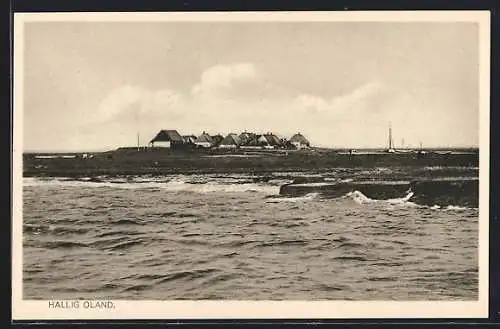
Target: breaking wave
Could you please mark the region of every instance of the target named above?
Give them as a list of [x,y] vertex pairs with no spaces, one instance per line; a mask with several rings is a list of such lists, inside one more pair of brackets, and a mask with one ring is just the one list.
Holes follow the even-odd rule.
[[26,177],[23,182],[24,186],[54,186],[75,187],[98,188],[135,189],[158,189],[173,192],[184,192],[207,193],[221,192],[226,193],[251,192],[264,193],[270,195],[275,195],[279,193],[279,187],[282,182],[278,181],[270,183],[258,183],[243,179],[229,179],[231,178],[208,180],[200,180],[195,178],[186,180],[180,178],[168,179],[164,178],[150,179],[139,178],[129,179],[111,178],[113,179],[101,178],[92,178],[86,177],[77,179],[65,178],[50,178],[52,179]]
[[350,177],[340,177],[330,173],[323,176],[312,173],[307,174],[291,173],[274,173],[266,175],[244,174],[213,174],[171,175],[105,176],[81,177],[23,177],[23,186],[73,187],[84,188],[136,189],[165,191],[178,194],[182,192],[207,194],[212,193],[256,193],[266,196],[266,203],[291,202],[348,198],[359,204],[364,204],[382,202],[393,205],[420,206],[436,210],[460,211],[466,209],[477,209],[477,177],[442,177],[419,181],[415,184],[408,181],[398,180],[367,180],[359,181]]
[[319,195],[319,193],[313,192],[314,193],[309,193],[303,196],[297,197],[276,197],[272,196],[268,198],[267,203],[291,202],[297,202],[310,200],[317,199]]
[[178,192],[182,191],[204,193],[222,192],[226,193],[237,192],[258,192],[268,194],[279,194],[279,186],[275,186],[267,184],[247,183],[234,184],[213,182],[203,183],[200,184],[183,182],[180,182],[172,182],[166,183],[161,186],[162,189],[174,192]]
[[403,204],[409,202],[409,201],[414,194],[413,192],[410,192],[405,196],[401,198],[395,198],[383,200],[378,200],[372,199],[363,194],[362,192],[358,191],[354,191],[346,194],[345,197],[351,198],[354,201],[359,204],[369,203],[380,202],[385,202],[391,204]]
[[417,204],[417,203],[410,201],[414,195],[414,192],[409,191],[407,195],[403,197],[399,198],[383,199],[373,199],[368,197],[359,191],[348,192],[345,196],[341,198],[348,198],[359,204],[385,203],[391,205],[397,205],[422,208],[434,210],[457,211],[473,210],[477,210],[479,208],[453,205],[444,206],[444,207],[437,205],[430,206]]

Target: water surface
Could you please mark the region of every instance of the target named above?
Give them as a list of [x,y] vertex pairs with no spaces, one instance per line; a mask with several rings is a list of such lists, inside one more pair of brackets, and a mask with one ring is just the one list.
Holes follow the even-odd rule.
[[[374,200],[364,197],[361,190],[338,198],[326,198],[316,192],[298,198],[278,196],[280,186],[300,177],[327,177],[334,175],[312,173],[275,173],[270,177],[247,175],[192,175],[79,178],[24,178],[23,236],[24,256],[23,280],[25,299],[72,299],[76,298],[149,299],[168,300],[173,299],[320,300],[476,300],[478,296],[478,209],[455,206],[433,207],[415,204],[410,199]],[[348,173],[349,177],[364,174],[372,175],[389,170],[379,168]]]

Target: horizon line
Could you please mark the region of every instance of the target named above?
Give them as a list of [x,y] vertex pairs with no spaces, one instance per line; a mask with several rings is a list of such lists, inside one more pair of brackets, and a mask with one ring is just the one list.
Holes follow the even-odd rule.
[[[123,148],[138,148],[137,144],[130,146],[118,146],[113,148],[99,149],[71,149],[65,150],[61,149],[57,150],[58,149],[48,150],[49,149],[41,150],[23,150],[22,153],[74,153],[97,152],[107,152],[117,150]],[[421,148],[417,146],[411,147],[397,147],[394,149],[409,150],[419,149],[426,150],[441,150],[464,149],[479,149],[480,147],[476,145],[468,145],[452,146],[448,145],[446,146],[430,146]],[[343,150],[384,150],[388,147],[363,147],[341,146],[311,146],[311,149]],[[139,146],[140,149],[147,148],[151,148],[148,146]]]

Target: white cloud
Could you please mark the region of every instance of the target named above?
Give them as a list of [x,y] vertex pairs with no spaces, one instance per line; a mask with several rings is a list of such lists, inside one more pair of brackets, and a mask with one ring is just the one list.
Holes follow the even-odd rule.
[[[207,69],[201,74],[199,82],[188,92],[180,92],[172,90],[149,90],[134,86],[123,86],[112,91],[100,104],[99,112],[106,129],[98,125],[88,133],[114,135],[112,139],[118,146],[135,141],[135,132],[140,132],[144,144],[160,129],[176,129],[182,134],[199,134],[203,131],[226,134],[246,130],[260,132],[272,131],[286,137],[299,131],[308,135],[313,144],[322,146],[363,145],[384,145],[386,138],[387,119],[392,115],[395,121],[405,117],[400,110],[408,102],[412,101],[411,97],[402,97],[392,89],[379,82],[369,81],[345,94],[327,97],[287,90],[285,86],[275,86],[266,80],[253,64],[244,63],[232,65],[218,65]],[[379,140],[367,139],[363,133],[370,130],[381,136]]]
[[306,112],[322,112],[339,113],[356,110],[364,110],[371,107],[373,110],[373,102],[375,98],[381,96],[387,88],[380,83],[374,82],[370,82],[365,84],[364,84],[346,94],[327,99],[318,96],[307,94],[301,94],[296,99],[297,105]]
[[340,110],[348,110],[357,109],[356,107],[365,109],[368,106],[373,104],[367,103],[382,95],[386,88],[383,84],[376,82],[369,82],[359,87],[347,94],[333,99],[332,102],[332,106]]
[[218,65],[210,68],[204,71],[201,76],[201,81],[200,85],[203,87],[214,88],[227,88],[231,86],[231,84],[238,81],[252,79],[256,77],[256,70],[253,64],[247,63],[240,63],[242,64],[228,65]]
[[192,87],[192,95],[197,96],[209,93],[217,93],[227,91],[241,83],[252,82],[257,78],[257,74],[255,66],[250,63],[240,63],[232,65],[216,65],[205,70],[201,75],[200,82]]
[[98,120],[105,121],[114,119],[126,111],[130,111],[133,106],[139,107],[135,109],[132,109],[134,113],[138,113],[145,101],[149,96],[150,92],[142,88],[134,86],[124,85],[126,86],[121,86],[111,91],[105,99],[99,104],[98,111]]
[[310,111],[314,112],[328,110],[331,106],[332,105],[328,101],[321,97],[316,96],[307,94],[302,94],[297,97],[296,100],[298,108],[306,111]]

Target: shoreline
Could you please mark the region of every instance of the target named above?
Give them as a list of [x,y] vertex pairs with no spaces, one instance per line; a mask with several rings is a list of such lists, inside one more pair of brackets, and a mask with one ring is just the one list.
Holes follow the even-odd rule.
[[116,151],[97,153],[91,157],[85,158],[78,154],[70,157],[43,157],[37,158],[37,154],[29,153],[23,155],[23,177],[35,177],[39,176],[54,177],[73,177],[107,175],[146,175],[244,173],[251,174],[268,174],[274,172],[315,172],[322,173],[338,169],[389,168],[401,168],[414,169],[431,167],[452,168],[479,168],[479,153],[428,153],[421,155],[413,153],[400,153],[396,154],[384,153],[352,154],[343,154],[336,152],[321,152],[317,151],[284,153],[268,151],[258,152],[229,151],[223,152],[190,152],[158,151],[154,152],[139,150]]

